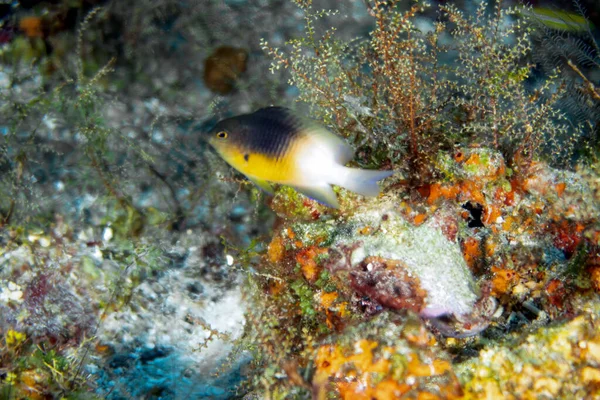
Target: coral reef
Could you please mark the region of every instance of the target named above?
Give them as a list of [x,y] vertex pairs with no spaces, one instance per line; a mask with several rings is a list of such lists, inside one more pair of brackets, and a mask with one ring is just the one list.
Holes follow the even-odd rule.
[[[403,375],[392,383],[387,379],[397,373],[388,361],[394,352],[381,343],[382,335],[369,334],[366,326],[384,315],[395,314],[387,329],[397,329],[410,320],[424,331],[434,332],[441,341],[440,353],[456,357],[446,370],[452,375],[463,370],[459,386],[449,385],[435,395],[452,399],[462,393],[457,387],[468,387],[465,396],[479,396],[469,385],[477,383],[458,360],[493,339],[512,334],[515,341],[526,340],[517,332],[537,327],[542,338],[554,328],[541,328],[550,322],[577,317],[575,325],[582,327],[572,339],[587,341],[591,310],[598,307],[597,289],[598,207],[594,182],[577,173],[557,170],[539,162],[531,165],[531,176],[513,178],[499,152],[483,148],[464,149],[452,156],[440,155],[439,165],[443,165],[447,180],[419,187],[415,193],[407,193],[390,178],[386,192],[380,198],[367,200],[340,189],[341,209],[331,210],[284,187],[277,192],[271,203],[279,217],[273,237],[260,262],[253,263],[256,272],[252,279],[254,310],[248,314],[248,323],[256,332],[251,341],[270,350],[260,358],[266,365],[279,364],[279,374],[287,374],[289,381],[269,380],[261,373],[261,384],[274,398],[310,388],[314,396],[324,396],[321,390],[334,390],[341,398],[397,398],[424,385],[402,386],[408,378]],[[523,387],[511,392],[515,397],[544,395],[545,387]],[[476,365],[493,350],[484,350],[467,364]],[[580,366],[575,354],[568,360],[573,369]],[[494,381],[499,370],[491,369],[485,375]],[[594,388],[593,384],[581,386],[582,393]],[[434,358],[428,364],[432,371],[436,370]],[[592,369],[586,369],[586,379],[591,380]],[[351,342],[344,348],[342,336]]]
[[582,305],[580,309],[581,314],[567,323],[543,328],[517,339],[511,338],[500,344],[483,348],[478,357],[458,365],[456,369],[460,381],[464,383],[465,398],[480,398],[485,397],[510,399],[525,398],[594,398],[600,395],[600,336],[598,332],[598,324],[599,306],[597,302]]
[[399,323],[383,313],[367,323],[355,326],[339,335],[334,336],[331,344],[325,343],[318,347],[314,361],[315,369],[312,381],[313,398],[324,399],[332,397],[362,399],[425,398],[459,398],[462,391],[456,376],[452,370],[451,362],[448,356],[440,347],[433,336],[415,319],[409,319]]

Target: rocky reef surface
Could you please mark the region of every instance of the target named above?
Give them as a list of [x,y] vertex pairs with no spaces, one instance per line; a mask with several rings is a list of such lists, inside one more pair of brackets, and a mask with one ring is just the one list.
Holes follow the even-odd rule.
[[[341,210],[330,210],[286,188],[278,192],[270,205],[279,213],[274,236],[253,278],[255,307],[249,320],[269,355],[267,364],[277,362],[288,378],[269,381],[275,393],[292,393],[302,386],[318,398],[338,397],[345,398],[502,398],[566,398],[571,392],[592,398],[598,394],[598,364],[594,354],[597,327],[598,275],[597,179],[592,174],[565,172],[538,163],[524,180],[511,179],[500,155],[485,148],[463,149],[454,158],[443,158],[452,175],[446,182],[430,184],[409,197],[391,177],[384,185],[384,194],[377,199],[364,200],[340,189]],[[314,368],[311,377],[301,377],[299,371]]]

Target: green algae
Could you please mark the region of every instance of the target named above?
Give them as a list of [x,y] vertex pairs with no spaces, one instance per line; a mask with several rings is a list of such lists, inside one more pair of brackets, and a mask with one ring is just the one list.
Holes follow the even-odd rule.
[[298,280],[291,283],[290,287],[299,299],[299,306],[304,316],[311,318],[316,315],[316,308],[314,305],[313,295],[313,291],[309,285],[305,282],[301,280]]

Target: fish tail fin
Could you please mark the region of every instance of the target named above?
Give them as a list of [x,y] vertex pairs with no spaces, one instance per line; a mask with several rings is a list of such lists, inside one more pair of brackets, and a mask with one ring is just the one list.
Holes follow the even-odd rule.
[[377,182],[392,175],[394,171],[365,170],[357,168],[352,168],[345,167],[335,174],[331,183],[342,187],[348,190],[361,195],[369,197],[374,197],[379,195],[380,189]]

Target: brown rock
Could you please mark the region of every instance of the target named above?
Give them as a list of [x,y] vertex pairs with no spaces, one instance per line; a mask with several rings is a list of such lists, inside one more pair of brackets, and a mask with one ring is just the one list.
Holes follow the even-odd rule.
[[205,60],[204,81],[207,87],[213,92],[224,95],[232,92],[235,87],[235,83],[241,74],[246,71],[248,55],[247,51],[243,49],[226,46],[220,46]]

